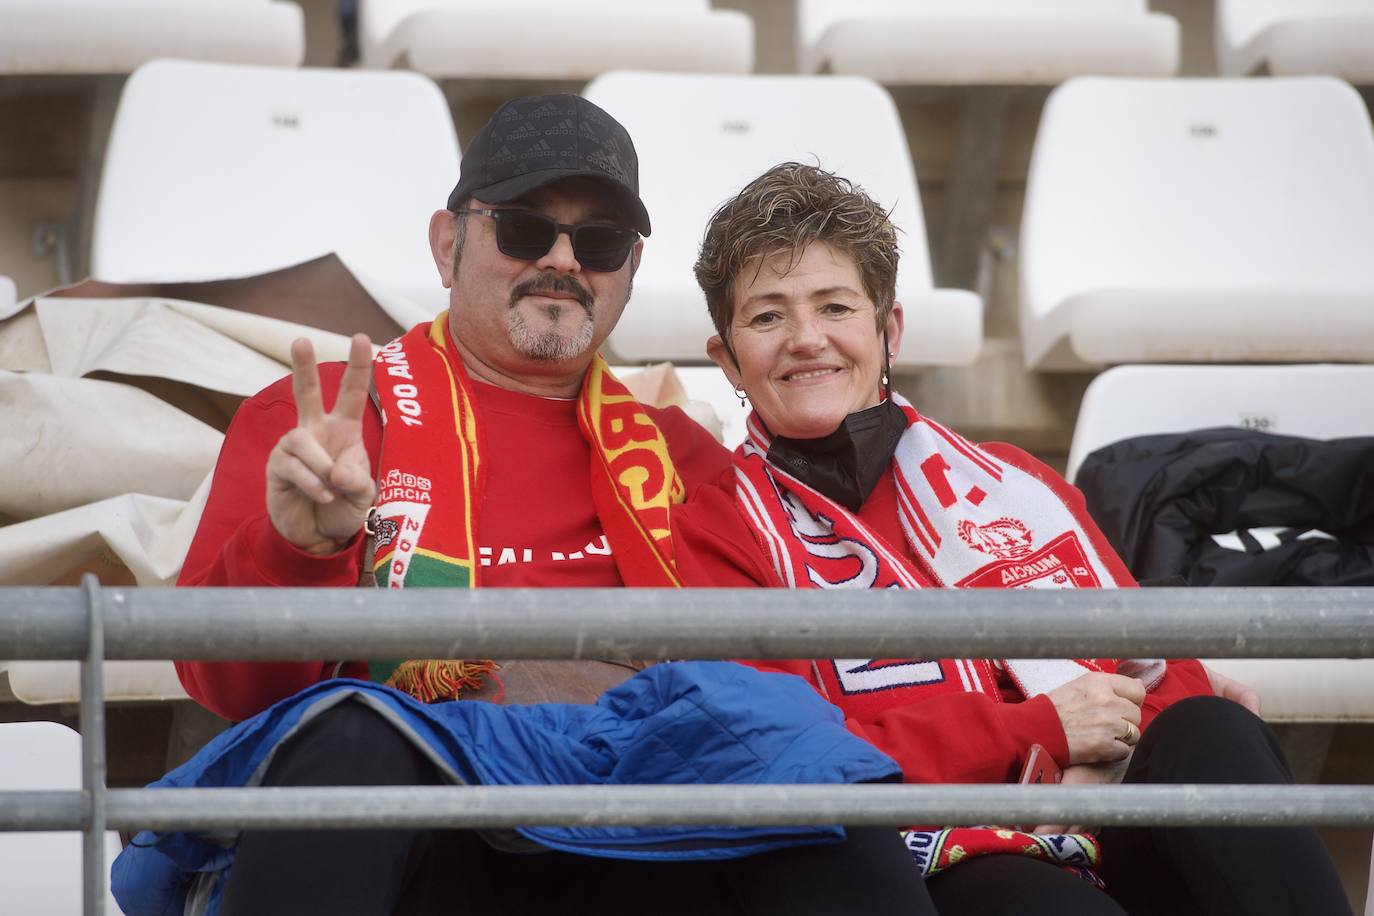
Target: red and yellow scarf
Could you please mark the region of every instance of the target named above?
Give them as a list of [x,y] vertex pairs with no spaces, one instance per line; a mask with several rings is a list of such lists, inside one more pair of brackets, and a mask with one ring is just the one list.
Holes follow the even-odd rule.
[[[382,347],[374,361],[373,379],[383,421],[383,443],[378,463],[373,574],[379,587],[480,587],[475,507],[481,505],[488,457],[484,452],[481,416],[476,408],[471,382],[449,337],[446,312]],[[670,505],[683,501],[684,487],[675,471],[664,438],[648,414],[597,355],[585,375],[576,403],[580,430],[591,446],[591,489],[598,518],[611,545],[616,566],[627,587],[676,587],[681,584],[675,566],[669,527]],[[371,663],[371,679],[405,690],[425,702],[457,698],[462,689],[479,687],[481,674],[492,669],[492,663],[454,660],[411,660]]]

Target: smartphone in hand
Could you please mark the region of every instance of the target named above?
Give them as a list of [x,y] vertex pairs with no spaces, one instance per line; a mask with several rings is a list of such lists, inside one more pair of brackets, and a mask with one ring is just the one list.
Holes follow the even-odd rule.
[[1019,780],[1021,784],[1053,784],[1062,782],[1062,770],[1049,753],[1040,744],[1031,744]]

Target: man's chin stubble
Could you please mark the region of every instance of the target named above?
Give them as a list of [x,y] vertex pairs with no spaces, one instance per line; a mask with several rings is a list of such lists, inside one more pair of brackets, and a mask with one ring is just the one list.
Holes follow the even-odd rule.
[[513,347],[522,354],[534,360],[552,362],[574,359],[585,355],[591,347],[594,329],[591,320],[584,320],[573,333],[563,333],[557,330],[537,331],[529,327],[522,314],[514,308],[508,315],[508,335]]

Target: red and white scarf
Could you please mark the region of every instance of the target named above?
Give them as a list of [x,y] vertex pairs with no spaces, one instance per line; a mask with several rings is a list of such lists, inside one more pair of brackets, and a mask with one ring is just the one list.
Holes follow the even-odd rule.
[[[1079,514],[1032,465],[1021,466],[993,455],[937,422],[921,415],[900,395],[892,395],[908,419],[892,461],[902,531],[916,563],[857,516],[766,459],[771,437],[756,414],[750,417],[746,442],[735,452],[736,502],[784,588],[1114,588],[1134,585],[1090,521]],[[1005,672],[1025,699],[1050,691],[1090,671],[1120,672],[1141,678],[1148,690],[1164,676],[1163,660],[1061,659],[912,659],[903,667],[928,666],[928,676],[905,680],[909,692],[981,692],[1000,702],[998,670]],[[969,856],[1013,852],[1037,856],[1070,867],[1091,869],[1097,862],[1096,840],[1083,836],[1037,838],[1005,827],[911,830],[906,838],[926,874],[934,874]],[[841,677],[877,677],[901,660],[835,659]],[[1065,856],[1050,855],[1047,850],[1065,850]]]
[[[1115,572],[1109,549],[1097,545],[1091,522],[1084,519],[1032,470],[993,456],[941,424],[920,414],[898,394],[892,395],[909,421],[892,458],[901,526],[916,563],[852,513],[765,459],[771,438],[756,414],[749,419],[748,438],[735,455],[737,503],[783,586],[795,588],[1112,588],[1134,584]],[[1005,670],[1026,699],[1052,690],[1089,671],[1120,671],[1138,677],[1151,687],[1163,675],[1164,662],[1153,659],[1117,663],[1109,659],[958,659],[938,661],[948,676],[931,680],[931,691],[979,691],[998,698],[996,667]]]

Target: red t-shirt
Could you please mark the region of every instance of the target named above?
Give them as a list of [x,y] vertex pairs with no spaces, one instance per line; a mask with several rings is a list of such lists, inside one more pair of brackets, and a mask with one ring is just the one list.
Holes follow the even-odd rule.
[[[915,783],[975,783],[1015,781],[1031,744],[1040,743],[1062,767],[1069,764],[1067,742],[1057,712],[1045,694],[1024,702],[1010,684],[1003,684],[1002,700],[978,692],[928,692],[900,680],[863,693],[842,690],[833,659],[743,661],[761,670],[791,673],[803,678],[843,711],[850,729],[893,757],[902,768],[905,781]],[[685,505],[675,508],[672,529],[679,572],[687,586],[748,587],[784,587],[735,503],[733,468],[714,485],[700,488]],[[858,513],[868,526],[921,569],[921,560],[910,547],[900,525],[896,488],[890,473],[883,476]],[[1187,696],[1212,692],[1200,663],[1193,660],[1170,661],[1163,681],[1148,695],[1141,714],[1143,727],[1168,704]],[[1081,493],[1023,451],[997,442],[982,447],[1018,466],[1031,468],[1077,510],[1083,510]],[[1098,549],[1110,550],[1103,538],[1097,537]],[[882,660],[896,664],[906,660]]]
[[[488,464],[485,493],[476,513],[480,584],[486,587],[614,587],[622,584],[593,507],[590,479],[590,447],[578,429],[574,400],[541,398],[474,382],[473,393],[482,418],[486,452],[502,457]],[[288,376],[244,402],[230,424],[215,470],[209,497],[178,581],[178,586],[284,586],[351,587],[358,583],[364,545],[361,535],[335,554],[320,557],[300,550],[279,536],[266,516],[265,471],[268,455],[279,439],[298,422]],[[176,668],[189,695],[226,719],[241,719],[334,673],[334,662],[178,662]],[[681,410],[645,408],[663,433],[675,466],[690,494],[701,483],[716,479],[729,463],[729,453]],[[380,453],[382,426],[375,409],[365,411],[363,439],[374,469]],[[345,365],[327,362],[319,367],[326,410],[332,408]],[[344,673],[365,677],[365,665],[346,666]]]
[[[485,587],[615,587],[623,584],[595,511],[590,486],[590,446],[579,430],[574,400],[534,397],[475,382],[474,387],[484,425],[485,449],[502,459],[489,463],[484,501],[476,512],[480,567],[479,582]],[[519,460],[508,460],[504,456],[519,456]]]

